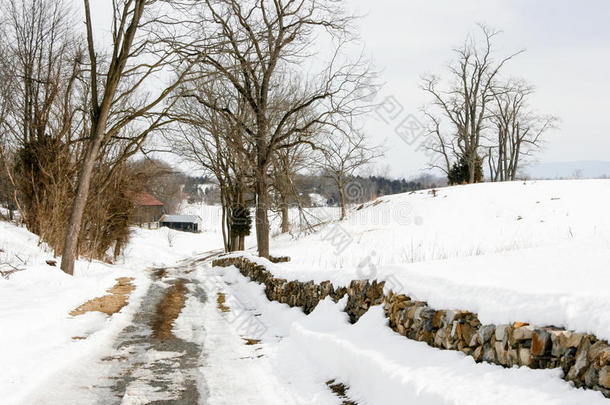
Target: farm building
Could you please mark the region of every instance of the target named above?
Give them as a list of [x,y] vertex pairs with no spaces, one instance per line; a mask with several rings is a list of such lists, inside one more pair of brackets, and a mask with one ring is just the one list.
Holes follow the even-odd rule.
[[163,215],[159,221],[160,227],[166,227],[177,230],[191,232],[201,232],[201,219],[199,216],[191,215]]
[[139,225],[155,223],[159,220],[164,213],[164,204],[148,192],[141,192],[136,197],[136,206],[134,211],[133,220],[134,223]]

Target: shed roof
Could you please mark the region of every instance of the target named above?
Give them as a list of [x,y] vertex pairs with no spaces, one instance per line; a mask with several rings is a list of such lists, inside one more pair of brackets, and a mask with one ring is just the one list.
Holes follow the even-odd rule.
[[140,192],[136,197],[136,205],[141,206],[163,206],[164,204],[148,192]]
[[198,216],[194,215],[163,215],[159,221],[159,222],[178,223],[199,223],[202,219]]

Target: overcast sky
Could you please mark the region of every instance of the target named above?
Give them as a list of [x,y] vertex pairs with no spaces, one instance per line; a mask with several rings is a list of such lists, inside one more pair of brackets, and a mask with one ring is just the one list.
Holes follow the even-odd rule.
[[[381,80],[386,83],[379,95],[380,101],[393,94],[404,108],[403,117],[410,113],[421,120],[419,109],[429,99],[418,87],[422,73],[445,74],[447,64],[452,57],[451,50],[462,43],[468,34],[477,32],[476,22],[481,22],[503,31],[497,42],[500,55],[507,54],[525,48],[526,52],[512,61],[507,71],[511,76],[522,77],[535,86],[537,90],[532,102],[539,112],[553,114],[561,119],[560,128],[548,134],[548,143],[538,159],[542,162],[585,160],[610,160],[610,132],[608,128],[610,84],[610,1],[604,0],[573,1],[541,0],[480,1],[468,0],[410,0],[406,1],[386,0],[348,0],[350,6],[365,16],[361,22],[361,33],[367,52],[382,71]],[[393,176],[409,176],[417,174],[426,164],[426,157],[403,142],[394,132],[394,125],[385,124],[382,120],[370,118],[367,122],[367,131],[379,138],[384,138],[389,149],[386,158]]]
[[[567,0],[498,0],[492,1],[458,0],[345,0],[349,8],[364,16],[360,24],[360,31],[366,52],[382,72],[380,81],[385,83],[377,98],[377,102],[393,95],[404,109],[399,119],[411,114],[422,122],[420,109],[429,97],[419,89],[420,78],[423,73],[446,74],[446,67],[452,56],[452,49],[461,44],[469,33],[478,33],[476,23],[480,22],[503,31],[497,42],[499,55],[506,55],[521,49],[527,50],[511,62],[506,72],[515,77],[522,77],[535,86],[537,90],[532,102],[539,112],[556,115],[561,119],[560,128],[548,134],[548,142],[538,160],[542,162],[586,160],[610,160],[610,133],[608,120],[610,105],[610,0],[571,1]],[[419,174],[426,165],[427,158],[413,146],[407,145],[393,132],[398,120],[387,124],[372,115],[366,122],[367,132],[378,141],[385,141],[388,151],[385,159],[379,166],[390,166],[390,175],[410,177]],[[92,9],[97,27],[106,26],[110,9],[103,0],[92,1]]]

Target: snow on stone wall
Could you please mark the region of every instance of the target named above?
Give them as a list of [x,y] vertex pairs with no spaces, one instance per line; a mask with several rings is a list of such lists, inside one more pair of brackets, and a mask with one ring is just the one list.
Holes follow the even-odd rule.
[[498,325],[482,325],[476,313],[457,310],[439,310],[429,307],[426,302],[414,300],[403,294],[384,293],[384,282],[364,280],[354,280],[346,287],[336,287],[329,281],[319,283],[296,281],[276,278],[262,264],[256,263],[244,257],[232,256],[214,260],[212,265],[221,267],[234,266],[246,277],[265,286],[267,299],[303,309],[305,313],[310,313],[320,301],[329,296],[336,302],[347,295],[348,299],[345,310],[354,324],[372,305],[383,305],[390,327],[396,332],[410,339],[423,342],[435,348],[447,350],[458,350],[473,357],[475,361],[492,363],[506,367],[523,366],[535,369],[547,369],[560,367],[564,373],[564,379],[571,382],[576,386],[600,391],[605,396],[610,398],[610,344],[592,335],[565,330],[550,326],[540,327],[518,322]]

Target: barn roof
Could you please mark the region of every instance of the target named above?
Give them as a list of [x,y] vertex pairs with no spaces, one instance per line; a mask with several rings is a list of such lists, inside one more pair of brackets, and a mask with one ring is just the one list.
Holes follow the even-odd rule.
[[164,204],[148,192],[140,192],[136,197],[136,205],[139,206],[163,206]]
[[163,215],[159,221],[159,222],[176,223],[198,223],[202,220],[199,216],[193,215]]

